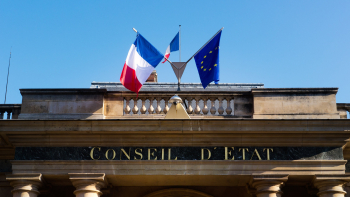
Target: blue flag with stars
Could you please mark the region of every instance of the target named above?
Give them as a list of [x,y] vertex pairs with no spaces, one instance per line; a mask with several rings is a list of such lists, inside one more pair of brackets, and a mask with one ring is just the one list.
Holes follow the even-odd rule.
[[222,31],[220,31],[206,46],[197,53],[194,57],[199,74],[203,88],[205,89],[209,83],[210,84],[213,81],[217,84],[219,80],[219,46],[221,34]]

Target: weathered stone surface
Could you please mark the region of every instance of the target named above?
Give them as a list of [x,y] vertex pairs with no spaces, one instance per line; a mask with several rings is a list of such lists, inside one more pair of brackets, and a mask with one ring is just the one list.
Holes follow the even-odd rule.
[[108,96],[104,98],[104,116],[122,116],[123,114],[123,110],[124,98],[120,96],[116,97],[112,96]]
[[234,115],[236,116],[240,116],[247,117],[245,116],[251,117],[253,114],[253,97],[251,96],[237,96],[235,97],[234,98]]
[[343,119],[347,119],[347,112],[350,112],[350,103],[337,103],[337,109],[340,115],[340,118]]
[[253,118],[256,119],[327,119],[339,119],[340,117],[336,105],[336,101],[335,97],[338,88],[267,88],[263,89],[252,89],[253,96],[254,100],[254,113]]
[[103,118],[103,98],[106,91],[105,89],[22,89],[21,93],[23,97],[22,100],[22,110],[19,119],[76,119]]

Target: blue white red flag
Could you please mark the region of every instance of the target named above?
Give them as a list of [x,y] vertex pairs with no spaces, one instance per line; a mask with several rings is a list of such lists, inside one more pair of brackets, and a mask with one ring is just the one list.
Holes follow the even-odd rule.
[[[178,51],[179,49],[179,32],[178,32],[171,42],[169,46],[167,47],[165,55],[164,54],[165,58],[170,59],[169,58],[170,56],[170,52]],[[165,63],[166,61],[166,59],[165,60],[161,63]]]
[[138,93],[144,83],[148,78],[157,65],[160,63],[164,56],[151,44],[140,34],[138,33],[137,37],[135,41],[132,45],[127,56],[120,78],[120,80],[124,87],[134,92]]

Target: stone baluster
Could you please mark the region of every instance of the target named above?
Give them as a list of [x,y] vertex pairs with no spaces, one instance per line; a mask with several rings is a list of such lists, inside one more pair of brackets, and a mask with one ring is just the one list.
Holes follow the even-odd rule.
[[7,119],[11,119],[11,115],[12,111],[10,110],[8,110],[7,113]]
[[232,111],[233,111],[231,107],[231,97],[226,97],[227,104],[226,113],[227,115],[231,115]]
[[216,98],[214,97],[212,98],[211,99],[211,106],[210,111],[211,115],[215,115],[216,112],[215,103]]
[[259,197],[281,197],[282,193],[281,188],[288,179],[288,175],[281,175],[277,174],[279,175],[252,175],[252,177],[250,181],[248,187],[247,185],[248,192],[254,196]]
[[43,184],[42,175],[43,174],[8,174],[7,176],[6,174],[6,179],[8,182],[9,180],[11,185],[14,189],[11,191],[13,195],[13,197],[36,197],[40,194],[39,189]]
[[145,105],[146,98],[143,98],[142,101],[142,106],[140,110],[141,114],[145,114],[147,110],[147,109]]
[[196,105],[195,110],[194,108],[194,113],[198,115],[199,113],[200,115],[201,110],[199,106],[200,97],[199,99],[199,97],[195,97]]
[[76,197],[99,197],[102,195],[101,188],[103,188],[107,187],[108,183],[105,177],[105,173],[69,173],[69,178],[76,189],[73,193],[74,193]]
[[342,174],[338,175],[315,175],[313,182],[313,185],[320,191],[316,194],[320,197],[345,197],[346,192],[347,193],[344,189],[344,185],[348,182],[350,181],[350,175],[345,174]]
[[156,98],[157,102],[157,106],[155,110],[156,114],[160,114],[161,110],[162,112],[160,105],[160,103],[161,97],[158,97]]
[[130,98],[128,97],[125,98],[126,102],[126,106],[124,110],[125,114],[130,114],[131,110],[130,105],[129,107],[130,102]]
[[202,111],[204,115],[207,115],[209,111],[208,106],[207,108],[208,102],[208,98],[206,97],[204,97],[203,100],[204,107],[203,107]]
[[148,110],[149,114],[153,114],[154,112],[153,102],[154,98],[152,97],[149,98],[150,104],[149,109]]
[[188,114],[192,114],[193,113],[192,102],[192,97],[188,97],[187,99],[188,101],[188,105],[187,112]]
[[222,105],[223,103],[223,97],[219,97],[218,100],[219,100],[219,104],[218,113],[221,115],[223,115],[224,111],[225,111]]
[[137,103],[138,99],[134,99],[134,106],[132,110],[134,114],[137,114],[139,110],[137,106]]
[[165,104],[165,106],[163,110],[164,114],[168,114],[167,113],[169,110],[168,102],[168,98],[164,98]]

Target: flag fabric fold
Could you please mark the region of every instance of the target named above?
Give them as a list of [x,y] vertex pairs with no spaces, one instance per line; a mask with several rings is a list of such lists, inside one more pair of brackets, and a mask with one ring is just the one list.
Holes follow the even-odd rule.
[[164,60],[162,63],[165,63],[166,61],[166,59],[165,58],[169,59],[170,55],[170,52],[178,51],[179,49],[179,32],[178,32],[171,42],[169,46],[167,47],[166,52],[164,56],[165,57]]
[[138,32],[135,42],[131,46],[128,53],[120,78],[120,80],[124,87],[134,92],[138,93],[144,83],[158,64],[160,63],[164,56],[151,44],[140,34]]
[[221,34],[221,30],[210,42],[197,53],[194,57],[199,74],[202,85],[204,89],[213,81],[217,84],[219,80],[219,47]]

